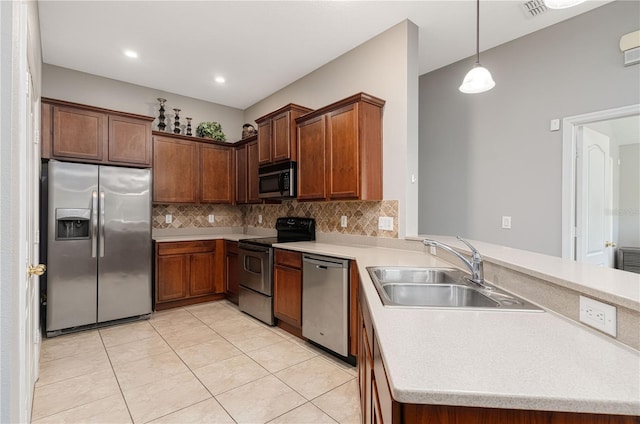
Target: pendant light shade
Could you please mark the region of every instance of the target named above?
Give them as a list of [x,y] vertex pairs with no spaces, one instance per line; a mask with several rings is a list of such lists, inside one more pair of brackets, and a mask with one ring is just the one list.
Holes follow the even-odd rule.
[[491,89],[496,85],[490,73],[487,69],[480,65],[479,56],[479,0],[476,0],[477,5],[476,24],[476,62],[474,66],[466,75],[461,86],[459,88],[460,92],[471,94],[479,93],[487,91]]
[[491,89],[496,85],[489,71],[478,63],[466,74],[466,75],[461,86],[459,88],[460,92],[471,94],[484,92]]
[[549,8],[552,9],[563,9],[575,6],[584,2],[586,0],[544,0],[545,5]]

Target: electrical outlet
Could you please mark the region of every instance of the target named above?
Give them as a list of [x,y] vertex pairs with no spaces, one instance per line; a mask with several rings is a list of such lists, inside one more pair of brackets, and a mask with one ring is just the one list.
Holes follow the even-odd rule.
[[171,224],[172,222],[172,215],[170,214],[166,214],[165,217],[165,223],[167,224]]
[[437,251],[436,246],[429,246],[429,250],[431,255],[435,256],[437,255]]
[[502,228],[505,229],[511,229],[511,216],[502,216]]
[[208,222],[213,224],[215,219],[214,214],[209,214],[208,217]]
[[262,214],[259,214],[258,217],[258,224],[262,224],[263,220],[263,218]]
[[347,226],[347,216],[342,215],[341,218],[340,223],[341,227],[346,228]]
[[615,337],[617,334],[617,312],[616,307],[584,296],[580,296],[580,321],[590,326]]
[[383,230],[392,231],[393,229],[393,217],[384,217],[380,216],[379,219],[378,225],[378,229]]

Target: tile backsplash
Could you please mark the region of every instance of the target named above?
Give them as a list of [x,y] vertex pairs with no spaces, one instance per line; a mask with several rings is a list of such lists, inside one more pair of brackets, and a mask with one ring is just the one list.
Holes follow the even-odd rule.
[[[153,205],[153,228],[158,229],[173,228],[228,227],[245,226],[271,229],[275,227],[276,218],[286,216],[312,217],[316,219],[316,232],[347,234],[394,238],[398,238],[398,204],[397,200],[367,201],[302,202],[291,200],[276,204],[264,204],[233,206],[221,205]],[[378,230],[378,220],[380,216],[393,218],[393,231]],[[166,224],[164,217],[168,214],[172,214],[172,224]],[[347,227],[343,228],[340,221],[342,216],[347,216]],[[208,218],[210,214],[214,214],[214,223],[209,223]],[[262,223],[257,222],[262,214]]]

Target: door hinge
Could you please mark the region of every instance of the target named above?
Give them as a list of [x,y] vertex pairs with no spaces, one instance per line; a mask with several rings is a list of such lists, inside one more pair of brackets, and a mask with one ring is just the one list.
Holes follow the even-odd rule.
[[40,142],[40,131],[39,129],[35,129],[34,132],[34,142],[35,144],[39,144]]
[[40,232],[39,230],[35,230],[35,235],[34,239],[35,238],[34,242],[35,244],[39,244],[40,242]]

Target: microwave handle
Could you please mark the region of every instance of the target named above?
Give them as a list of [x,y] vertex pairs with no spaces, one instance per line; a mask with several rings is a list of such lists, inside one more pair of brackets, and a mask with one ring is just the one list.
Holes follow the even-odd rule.
[[285,190],[284,185],[285,173],[283,172],[284,173],[280,173],[278,177],[278,187],[281,195],[284,194]]

